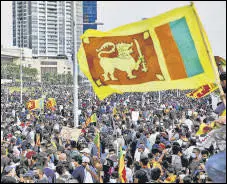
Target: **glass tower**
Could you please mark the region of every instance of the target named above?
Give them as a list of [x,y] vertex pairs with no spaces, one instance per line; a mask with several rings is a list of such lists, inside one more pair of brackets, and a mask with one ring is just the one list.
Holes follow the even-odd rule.
[[97,29],[97,24],[85,24],[88,23],[95,23],[97,19],[97,1],[83,1],[83,23],[84,21],[83,29],[84,33],[87,29]]

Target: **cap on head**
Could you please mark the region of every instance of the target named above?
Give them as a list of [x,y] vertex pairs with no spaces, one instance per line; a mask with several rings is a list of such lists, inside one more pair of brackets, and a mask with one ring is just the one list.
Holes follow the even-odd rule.
[[142,149],[145,150],[145,146],[142,144],[141,143],[138,147],[138,149]]
[[90,154],[90,150],[87,148],[85,148],[79,152],[84,153]]
[[90,161],[90,159],[88,157],[84,156],[82,158],[82,163],[89,163]]

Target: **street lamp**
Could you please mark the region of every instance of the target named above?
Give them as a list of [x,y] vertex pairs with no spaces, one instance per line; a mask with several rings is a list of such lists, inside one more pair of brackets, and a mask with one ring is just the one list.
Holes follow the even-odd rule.
[[[23,76],[22,63],[24,51],[24,34],[22,34],[22,27],[23,19],[21,19],[20,21],[19,19],[20,31],[20,102],[22,105],[23,101]],[[32,15],[28,15],[25,17],[29,17]]]
[[21,20],[19,21],[20,27],[20,102],[22,105],[23,101],[23,80],[22,82],[23,78],[22,63],[23,55],[23,49],[22,42],[23,44],[22,39],[22,22]]

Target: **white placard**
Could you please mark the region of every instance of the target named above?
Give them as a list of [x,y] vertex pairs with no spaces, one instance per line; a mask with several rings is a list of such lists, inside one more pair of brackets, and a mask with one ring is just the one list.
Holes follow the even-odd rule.
[[212,101],[212,108],[214,111],[217,107],[217,105],[219,101],[219,97],[214,95],[211,95]]
[[139,115],[139,111],[132,111],[132,120],[134,121],[138,121]]

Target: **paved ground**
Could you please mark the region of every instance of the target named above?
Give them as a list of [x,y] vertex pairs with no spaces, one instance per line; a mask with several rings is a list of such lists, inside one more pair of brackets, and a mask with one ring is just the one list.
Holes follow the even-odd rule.
[[64,138],[74,138],[72,139],[77,140],[80,134],[81,130],[81,129],[74,128],[64,127],[63,128],[61,134]]

